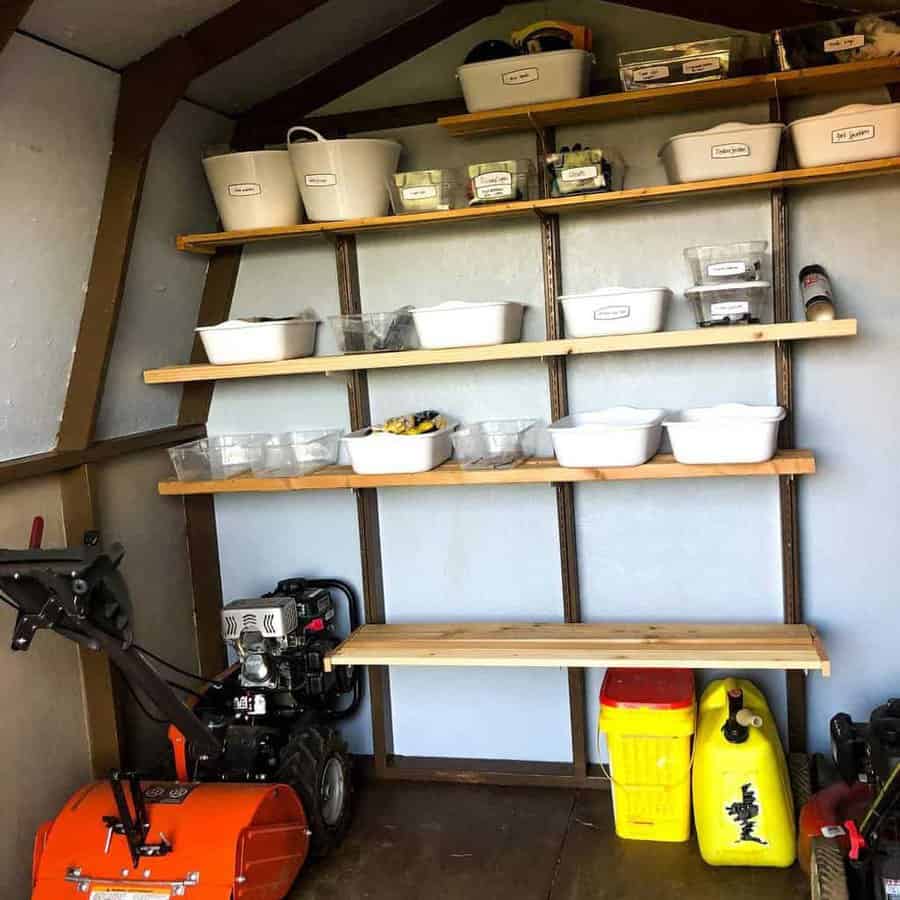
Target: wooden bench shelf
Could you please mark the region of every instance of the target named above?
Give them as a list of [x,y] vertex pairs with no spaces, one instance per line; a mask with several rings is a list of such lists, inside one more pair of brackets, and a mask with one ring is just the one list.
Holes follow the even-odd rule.
[[778,324],[735,326],[589,338],[526,342],[476,347],[311,357],[273,362],[228,365],[188,364],[144,371],[144,381],[148,384],[177,383],[302,374],[327,374],[352,371],[483,362],[630,351],[667,349],[845,337],[857,334],[857,322],[854,318],[822,322],[798,322]]
[[675,461],[670,454],[658,454],[644,465],[632,467],[568,468],[560,466],[555,459],[533,459],[511,469],[468,470],[451,461],[429,472],[385,475],[358,475],[346,466],[329,467],[307,476],[289,477],[261,477],[246,475],[223,480],[191,481],[168,480],[159,482],[158,490],[161,495],[180,495],[372,488],[593,482],[680,478],[806,475],[815,473],[815,458],[810,450],[780,450],[772,460],[763,463],[686,465]]
[[741,77],[690,85],[679,85],[629,92],[614,93],[571,100],[529,105],[440,118],[437,122],[453,136],[465,137],[595,122],[605,122],[646,116],[729,106],[821,93],[847,91],[881,86],[900,81],[900,58],[881,59]]
[[327,672],[343,665],[411,666],[604,667],[660,667],[726,669],[734,668],[820,671],[827,678],[830,674],[830,662],[814,628],[807,625],[681,624],[492,623],[448,623],[444,624],[390,624],[363,625],[324,660]]
[[900,172],[900,157],[784,171],[700,182],[632,188],[623,191],[495,204],[442,211],[247,230],[181,235],[176,238],[177,248],[182,251],[210,254],[219,247],[285,239],[393,230],[515,217],[594,211],[626,205],[681,200],[713,194],[805,186],[826,182],[848,180]]

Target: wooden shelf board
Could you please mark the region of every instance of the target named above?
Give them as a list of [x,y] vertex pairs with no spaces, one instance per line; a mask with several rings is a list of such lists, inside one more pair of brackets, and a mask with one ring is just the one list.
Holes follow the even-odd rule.
[[884,159],[792,170],[708,181],[638,187],[616,192],[588,194],[564,198],[553,198],[413,214],[226,232],[181,235],[175,240],[179,250],[211,254],[218,247],[284,239],[392,230],[503,218],[548,214],[576,213],[650,202],[670,202],[698,196],[742,191],[805,186],[821,183],[900,173],[900,156]]
[[614,93],[571,100],[529,105],[440,118],[437,122],[453,136],[466,137],[567,125],[628,119],[645,116],[738,105],[779,98],[875,87],[900,81],[900,58],[887,58],[860,62],[733,78],[690,85],[676,85],[629,92]]
[[816,631],[808,625],[675,624],[511,623],[446,623],[414,625],[362,625],[325,660],[326,671],[342,665],[434,666],[621,667],[731,668],[819,670],[827,678],[830,674],[830,662]]
[[670,454],[658,454],[644,465],[631,467],[569,468],[560,466],[555,459],[532,459],[512,469],[468,470],[453,461],[427,472],[384,475],[357,475],[347,466],[329,467],[307,476],[287,477],[268,477],[245,475],[223,480],[193,481],[168,480],[159,482],[158,489],[161,495],[178,495],[371,488],[560,483],[708,477],[804,475],[815,473],[815,458],[810,450],[780,450],[772,460],[763,463],[686,465],[676,462]]
[[328,374],[352,371],[484,362],[617,352],[668,349],[845,337],[857,334],[857,319],[842,319],[824,322],[798,322],[762,325],[747,325],[589,338],[576,338],[473,347],[313,357],[272,362],[228,365],[188,364],[144,371],[144,381],[148,384],[161,384],[305,374]]

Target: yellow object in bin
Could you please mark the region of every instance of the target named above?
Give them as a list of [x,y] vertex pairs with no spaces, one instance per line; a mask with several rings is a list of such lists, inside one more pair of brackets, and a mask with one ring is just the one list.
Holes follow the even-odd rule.
[[763,695],[753,683],[742,679],[728,678],[711,683],[702,694],[694,754],[693,785],[694,818],[700,850],[704,860],[711,865],[788,867],[794,862],[796,854],[795,818],[788,769],[775,722]]
[[691,760],[691,736],[694,732],[696,712],[693,671],[684,669],[608,669],[600,695],[600,712],[598,727],[606,735],[609,754],[616,833],[620,838],[683,843],[690,838],[691,811],[690,794]]

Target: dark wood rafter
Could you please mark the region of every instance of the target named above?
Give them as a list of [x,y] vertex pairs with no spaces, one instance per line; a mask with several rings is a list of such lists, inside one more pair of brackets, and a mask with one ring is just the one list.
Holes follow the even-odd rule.
[[0,0],[0,53],[4,49],[10,38],[15,31],[33,3],[33,0]]

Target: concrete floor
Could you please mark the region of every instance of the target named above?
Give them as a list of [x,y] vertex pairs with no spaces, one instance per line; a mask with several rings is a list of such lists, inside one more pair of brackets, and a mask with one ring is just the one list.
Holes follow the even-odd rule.
[[805,896],[805,880],[798,870],[708,868],[694,846],[621,841],[614,836],[610,796],[606,792],[379,782],[365,784],[358,793],[355,820],[342,847],[329,858],[305,868],[290,896],[294,900],[506,900],[657,900],[670,897],[697,900],[796,900]]

